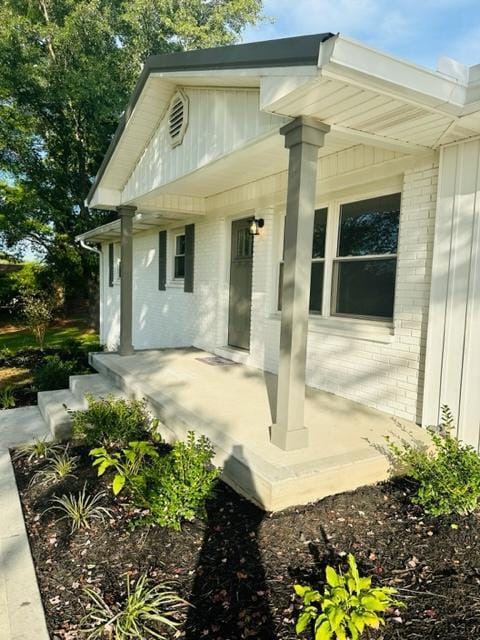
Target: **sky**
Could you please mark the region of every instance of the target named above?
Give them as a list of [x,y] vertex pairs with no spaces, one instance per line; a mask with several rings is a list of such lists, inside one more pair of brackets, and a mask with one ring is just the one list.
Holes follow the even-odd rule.
[[337,32],[429,68],[436,69],[438,58],[442,56],[453,58],[467,65],[480,64],[480,0],[264,0],[264,13],[272,19],[254,28],[247,28],[243,38],[244,42],[323,32]]

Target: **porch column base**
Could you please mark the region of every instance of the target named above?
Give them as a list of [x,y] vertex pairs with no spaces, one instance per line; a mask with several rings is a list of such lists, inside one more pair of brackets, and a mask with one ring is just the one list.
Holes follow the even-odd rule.
[[273,424],[271,428],[271,443],[280,448],[287,451],[304,448],[308,446],[309,440],[309,436],[308,429],[305,427],[293,430],[277,424]]

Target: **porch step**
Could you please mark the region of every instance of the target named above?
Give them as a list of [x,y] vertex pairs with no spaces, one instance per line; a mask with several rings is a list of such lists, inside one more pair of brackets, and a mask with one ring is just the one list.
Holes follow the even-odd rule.
[[77,400],[68,388],[54,391],[44,391],[37,394],[38,407],[42,416],[47,424],[54,439],[63,441],[69,439],[72,434],[72,419],[67,410],[79,410],[83,408],[83,403]]
[[43,418],[48,426],[53,437],[59,440],[68,440],[72,434],[72,418],[69,411],[83,410],[87,408],[87,401],[85,397],[87,394],[97,397],[104,397],[108,395],[112,395],[124,397],[124,393],[111,382],[100,374],[70,376],[68,389],[38,392],[38,407]]

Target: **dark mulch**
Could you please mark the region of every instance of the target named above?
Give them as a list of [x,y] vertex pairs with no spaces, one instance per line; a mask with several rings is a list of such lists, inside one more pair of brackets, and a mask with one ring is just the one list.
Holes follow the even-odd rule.
[[480,541],[478,516],[433,519],[424,516],[419,508],[411,505],[407,498],[413,487],[404,481],[368,487],[328,498],[315,504],[270,515],[262,512],[220,482],[215,498],[208,503],[208,518],[185,524],[182,533],[159,528],[129,530],[128,524],[134,515],[109,493],[104,503],[114,509],[114,516],[110,523],[70,537],[67,523],[57,523],[53,511],[42,515],[52,495],[80,489],[87,480],[91,488],[107,488],[107,481],[95,479],[85,450],[76,449],[82,460],[78,479],[42,489],[26,487],[32,470],[25,462],[15,464],[31,544],[52,637],[72,640],[79,637],[76,626],[84,612],[80,590],[87,584],[99,587],[110,603],[119,598],[122,575],[147,571],[158,581],[173,580],[179,592],[192,604],[179,637],[190,640],[230,640],[247,638],[293,640],[296,605],[292,596],[292,586],[297,580],[321,586],[326,564],[341,565],[349,551],[355,554],[362,573],[374,576],[375,583],[396,586],[408,608],[389,618],[385,630],[368,636],[387,640],[472,640],[480,637]]
[[[3,355],[0,354],[0,379],[3,371],[13,368],[26,369],[31,372],[44,363],[46,356],[57,355],[63,360],[71,360],[75,361],[78,373],[88,373],[93,371],[88,362],[88,348],[45,348],[43,351],[37,348],[29,348],[18,351],[13,354]],[[37,390],[31,381],[12,385],[12,391],[15,401],[15,408],[33,405],[37,404]],[[60,381],[60,384],[55,388],[62,388],[67,385],[64,381]]]

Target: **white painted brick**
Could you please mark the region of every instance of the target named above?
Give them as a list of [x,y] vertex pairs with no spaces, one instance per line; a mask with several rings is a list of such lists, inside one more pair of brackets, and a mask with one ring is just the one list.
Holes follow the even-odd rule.
[[[391,341],[380,342],[343,335],[335,335],[335,331],[310,331],[308,340],[307,373],[308,384],[355,400],[402,418],[420,420],[421,401],[417,394],[423,383],[423,364],[429,297],[438,167],[429,161],[404,173],[395,306],[394,335]],[[225,345],[228,308],[228,256],[230,239],[229,227],[222,217],[226,211],[251,211],[253,201],[261,195],[263,202],[282,203],[277,210],[282,211],[285,186],[285,177],[272,177],[213,198],[218,213],[196,219],[195,264],[195,293],[185,294],[182,288],[169,288],[164,292],[158,291],[158,230],[134,236],[134,279],[141,284],[134,292],[134,344],[136,348],[188,346],[192,345],[212,351]],[[275,372],[278,366],[279,321],[272,316],[277,296],[278,251],[274,231],[278,215],[262,206],[257,213],[266,221],[263,235],[255,239],[251,325],[251,348],[249,364]],[[110,349],[116,347],[119,331],[119,287],[108,288],[108,250],[104,246],[102,338]],[[348,166],[348,154],[327,165],[332,176]]]

